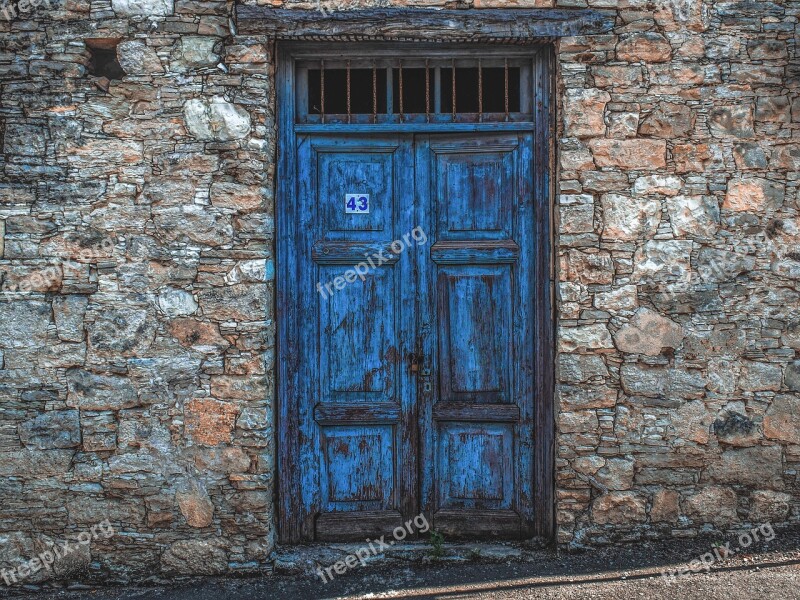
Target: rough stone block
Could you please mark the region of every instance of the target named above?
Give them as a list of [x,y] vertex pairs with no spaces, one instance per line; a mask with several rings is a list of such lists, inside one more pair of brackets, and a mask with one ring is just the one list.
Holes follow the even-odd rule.
[[778,394],[774,399],[767,410],[763,420],[764,436],[769,439],[782,441],[792,444],[800,444],[800,394]]
[[250,115],[245,109],[229,102],[220,96],[215,96],[209,100],[201,99],[193,99],[186,102],[184,106],[184,116],[187,128],[192,135],[198,139],[206,141],[227,141],[240,139],[246,137],[251,131]]
[[778,446],[756,446],[752,447],[732,449],[724,451],[719,461],[711,463],[706,470],[705,479],[714,483],[736,484],[748,486],[773,488],[782,486],[783,467],[782,460],[782,449]]
[[120,16],[162,16],[171,15],[174,9],[173,0],[112,0],[111,5],[115,13]]
[[615,345],[623,352],[656,356],[660,354],[664,348],[677,348],[681,343],[684,337],[683,328],[678,324],[643,306],[636,313],[632,320],[620,329],[614,337]]
[[225,572],[228,566],[227,553],[213,540],[190,539],[178,541],[171,544],[161,557],[162,570],[187,575],[219,575]]
[[664,102],[658,105],[655,110],[646,117],[639,128],[640,135],[668,139],[677,139],[689,137],[694,129],[695,117],[691,108],[687,105]]
[[84,327],[84,317],[88,303],[88,299],[84,296],[69,295],[71,296],[58,296],[53,299],[53,313],[56,325],[58,337],[62,340],[76,342],[82,342],[85,336]]
[[135,407],[139,404],[138,395],[128,379],[124,377],[98,374],[81,369],[70,369],[67,373],[67,382],[68,388],[67,405],[84,410],[118,410]]
[[177,73],[185,73],[202,68],[214,67],[220,62],[221,42],[219,38],[208,36],[183,36],[176,42],[170,57],[170,70]]
[[148,46],[144,41],[138,40],[129,40],[119,43],[116,49],[118,61],[127,75],[157,75],[163,73],[164,69],[162,64],[154,49]]
[[661,34],[654,32],[643,32],[623,35],[618,44],[616,50],[618,60],[632,63],[639,62],[659,63],[668,61],[671,57],[672,47],[667,39]]
[[720,209],[717,200],[710,196],[687,196],[682,195],[667,199],[667,209],[673,234],[678,238],[689,237],[700,239],[710,239],[717,233],[720,223]]
[[42,414],[37,417],[19,425],[18,432],[21,441],[26,448],[42,450],[72,448],[80,446],[81,442],[79,412],[67,410],[65,411],[55,411]]
[[639,139],[616,140],[610,139],[592,139],[589,144],[595,164],[599,167],[617,167],[625,169],[648,170],[653,170],[666,167],[666,144],[665,140]]
[[737,509],[737,497],[735,492],[728,487],[716,486],[707,486],[695,494],[688,496],[683,503],[685,514],[697,524],[709,523],[723,527],[732,525],[738,521]]
[[566,93],[564,108],[564,115],[566,132],[567,136],[582,137],[593,137],[605,135],[606,127],[604,121],[604,114],[605,108],[611,97],[609,93],[598,89],[569,89]]
[[660,201],[655,198],[630,197],[618,194],[605,194],[601,197],[603,221],[602,239],[612,241],[631,241],[650,238],[657,231],[661,218],[662,207]]
[[720,138],[754,138],[754,110],[752,105],[744,104],[732,106],[722,106],[713,108],[709,113],[709,120],[710,132],[712,136]]
[[210,446],[214,446],[231,441],[238,411],[238,407],[232,403],[209,399],[194,399],[186,405],[184,410],[186,433],[188,438],[198,443]]
[[645,499],[632,492],[614,491],[600,496],[593,502],[591,514],[594,521],[601,525],[627,525],[645,522],[647,520],[646,505]]

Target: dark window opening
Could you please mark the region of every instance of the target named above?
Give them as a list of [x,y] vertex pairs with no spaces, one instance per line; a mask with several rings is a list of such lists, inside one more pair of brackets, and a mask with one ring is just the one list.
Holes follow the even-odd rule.
[[[453,68],[444,68],[441,73],[442,89],[441,107],[443,113],[506,113],[506,95],[505,68],[483,68],[480,75],[478,68],[456,68],[456,110],[453,112]],[[516,67],[509,67],[508,72],[508,113],[520,112],[520,69]],[[479,93],[482,89],[482,106],[479,100]]]
[[[386,69],[362,69],[350,69],[350,109],[349,114],[386,114],[387,108]],[[347,85],[347,69],[325,69],[324,84],[325,88],[324,109],[324,114],[335,114],[344,115],[348,114],[347,105],[348,90]],[[322,93],[322,69],[309,69],[308,74],[308,113],[314,115],[323,114]]]
[[89,74],[98,77],[103,77],[109,80],[118,80],[123,78],[126,74],[119,63],[117,56],[117,44],[122,40],[116,39],[98,39],[94,40],[86,40],[86,44],[89,55],[89,61],[87,67]]
[[[426,86],[426,68],[402,68],[402,87],[400,78],[401,70],[396,67],[393,71],[393,103],[396,113],[409,114],[426,114],[434,111],[433,92],[433,71],[428,70],[428,78]],[[401,86],[402,88],[402,103],[401,100]]]
[[422,123],[504,121],[521,122],[532,119],[531,97],[526,92],[532,81],[532,65],[524,59],[425,59],[358,58],[318,61],[305,61],[298,63],[299,94],[297,101],[298,117],[310,123],[354,123],[358,124],[403,122]]

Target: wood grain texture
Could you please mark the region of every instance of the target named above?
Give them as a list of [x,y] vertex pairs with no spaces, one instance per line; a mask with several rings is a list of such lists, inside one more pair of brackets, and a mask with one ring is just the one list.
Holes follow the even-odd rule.
[[476,10],[442,10],[423,8],[396,8],[335,11],[327,14],[312,10],[278,9],[260,6],[240,5],[236,7],[236,22],[239,35],[266,35],[280,39],[329,40],[418,40],[459,42],[472,41],[492,41],[499,42],[520,41],[531,42],[536,38],[602,34],[612,30],[614,23],[614,13],[610,11],[575,9],[498,9]]

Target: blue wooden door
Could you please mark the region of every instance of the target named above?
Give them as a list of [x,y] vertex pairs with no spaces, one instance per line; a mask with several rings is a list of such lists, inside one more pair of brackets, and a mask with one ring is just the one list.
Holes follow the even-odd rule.
[[[412,252],[393,254],[390,244],[414,228],[413,140],[409,135],[340,137],[322,135],[297,137],[297,216],[295,233],[300,337],[296,340],[298,368],[295,391],[298,395],[297,434],[300,439],[296,466],[300,478],[301,538],[339,540],[383,534],[413,517],[417,508],[416,382],[405,361],[414,348],[415,332],[414,276],[416,255]],[[347,276],[357,268],[359,277]]]
[[416,139],[416,172],[419,217],[433,242],[420,264],[418,287],[421,299],[420,330],[425,366],[420,387],[420,438],[422,442],[421,504],[431,513],[436,528],[450,537],[502,536],[515,538],[530,532],[533,516],[533,406],[534,396],[533,313],[535,296],[533,250],[534,221],[532,136],[526,133],[425,136]]
[[293,401],[283,403],[281,428],[291,436],[279,476],[292,478],[300,495],[286,503],[295,513],[296,539],[317,540],[359,539],[384,534],[424,511],[433,527],[451,536],[521,536],[530,533],[533,521],[534,325],[534,248],[533,139],[529,132],[428,135],[397,134],[345,136],[318,134],[296,136],[296,201],[286,232],[292,259],[284,294],[279,295],[298,338],[280,342],[293,349],[280,368]]

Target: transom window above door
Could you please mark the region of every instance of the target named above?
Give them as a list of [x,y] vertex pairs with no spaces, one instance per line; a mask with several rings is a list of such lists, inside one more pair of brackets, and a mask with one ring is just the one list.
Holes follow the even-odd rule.
[[298,124],[345,124],[527,122],[532,120],[531,90],[533,67],[531,59],[514,57],[460,58],[360,58],[305,59],[296,62],[296,79],[298,86],[296,113]]

